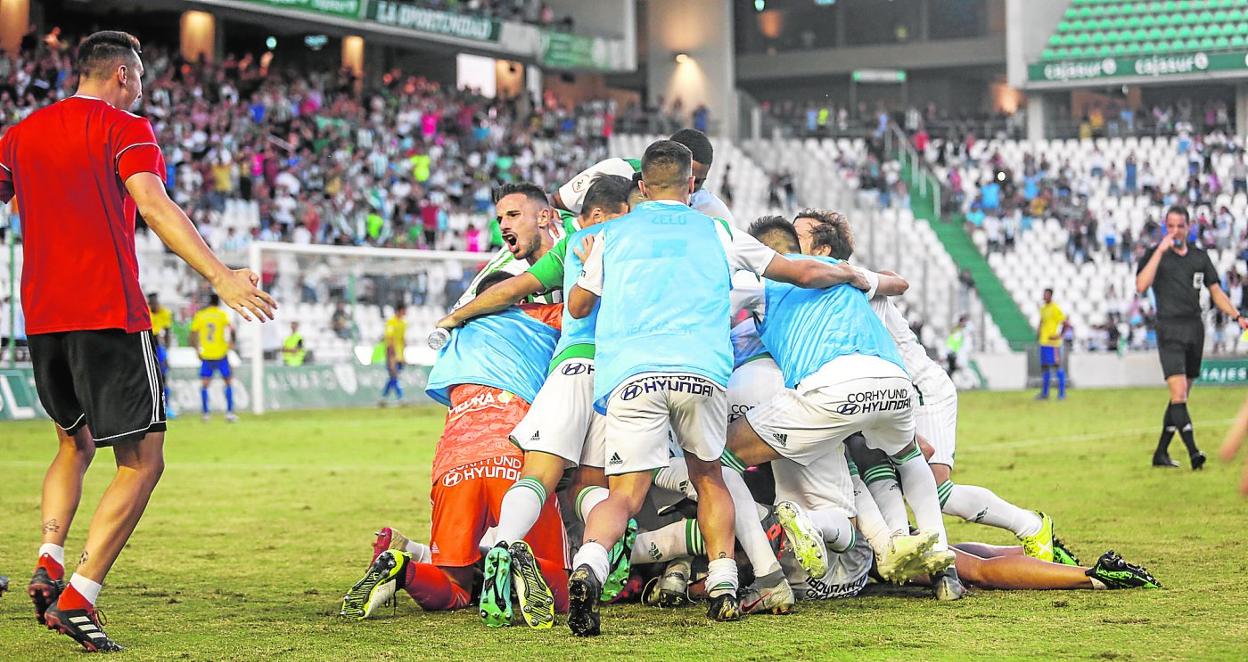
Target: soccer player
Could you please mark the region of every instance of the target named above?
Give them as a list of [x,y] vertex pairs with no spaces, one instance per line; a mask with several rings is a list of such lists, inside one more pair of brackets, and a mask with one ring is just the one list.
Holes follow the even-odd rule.
[[1040,321],[1038,329],[1038,342],[1041,368],[1043,372],[1042,391],[1036,396],[1037,400],[1048,400],[1053,373],[1056,373],[1058,393],[1058,400],[1065,400],[1066,376],[1062,358],[1063,333],[1068,323],[1066,315],[1053,300],[1054,290],[1046,287],[1043,294],[1044,305],[1040,308]]
[[1192,387],[1200,374],[1204,340],[1204,326],[1201,315],[1200,290],[1208,287],[1212,303],[1242,329],[1248,329],[1248,322],[1232,304],[1220,284],[1216,270],[1206,252],[1189,244],[1189,216],[1185,206],[1173,206],[1167,210],[1165,221],[1167,233],[1147,258],[1141,258],[1135,284],[1140,295],[1152,287],[1157,307],[1156,332],[1159,355],[1170,396],[1159,441],[1153,456],[1153,466],[1171,468],[1179,465],[1169,457],[1168,449],[1175,432],[1179,433],[1189,454],[1192,470],[1200,470],[1207,459],[1196,445],[1192,423],[1186,404]]
[[[677,131],[669,139],[686,146],[693,156],[692,170],[695,180],[695,191],[690,197],[689,206],[711,217],[724,219],[730,226],[735,227],[735,220],[727,205],[704,185],[713,161],[713,147],[705,134],[695,129],[688,128]],[[581,172],[562,186],[553,196],[553,203],[557,207],[579,213],[586,190],[596,177],[605,174],[632,177],[640,172],[641,161],[637,159],[608,158]]]
[[[871,301],[871,306],[895,342],[918,397],[915,419],[917,435],[935,450],[928,460],[936,481],[942,512],[970,521],[1009,530],[1020,540],[1028,555],[1047,561],[1054,559],[1053,522],[1047,515],[1015,506],[984,487],[956,484],[950,480],[955,457],[958,397],[956,388],[947,373],[931,359],[890,297],[877,294]],[[794,226],[805,253],[847,260],[853,255],[854,237],[848,219],[842,214],[825,210],[807,209],[797,215]],[[882,464],[867,473],[864,481],[873,493],[896,488],[897,476],[891,465]],[[894,502],[904,510],[899,500]]]
[[[209,249],[181,209],[168,198],[164,184],[165,164],[149,121],[126,112],[142,94],[143,67],[136,38],[123,32],[103,31],[88,36],[77,49],[78,90],[74,96],[37,110],[0,136],[0,204],[16,197],[24,232],[22,294],[36,387],[42,405],[57,426],[58,450],[44,480],[41,504],[42,542],[29,589],[38,621],[74,639],[90,652],[122,649],[104,632],[95,607],[103,582],[141,517],[162,472],[165,423],[161,381],[151,341],[151,319],[139,284],[134,242],[136,206],[151,230],[176,254],[201,273],[227,305],[245,318],[272,319],[275,303],[257,287],[259,276],[246,269],[231,271]],[[83,477],[98,448],[112,446],[118,471],[99,500],[75,573],[64,582],[64,544],[81,498]]]
[[[1243,443],[1244,439],[1248,437],[1248,398],[1246,398],[1235,419],[1228,431],[1220,451],[1222,459],[1228,462],[1232,461]],[[1239,489],[1241,494],[1248,496],[1248,462],[1246,462],[1245,470],[1241,480]]]
[[201,379],[201,413],[204,421],[210,420],[209,399],[209,389],[214,373],[220,375],[224,384],[224,393],[226,401],[226,409],[225,420],[232,423],[237,421],[237,417],[234,413],[234,401],[232,385],[232,372],[228,356],[234,340],[234,334],[228,314],[220,307],[220,298],[215,293],[209,295],[208,305],[195,313],[190,324],[191,342],[196,348],[201,362],[199,375]]
[[[525,304],[472,320],[451,335],[429,376],[426,394],[448,407],[446,423],[434,455],[431,498],[433,504],[429,563],[415,562],[401,545],[392,542],[343,600],[342,615],[366,617],[398,587],[405,588],[424,610],[460,609],[470,604],[474,567],[482,555],[478,546],[487,528],[497,524],[503,496],[519,477],[522,452],[507,441],[510,432],[526,413],[542,384],[558,338],[562,306]],[[511,597],[513,585],[525,620],[531,627],[550,628],[556,611],[566,610],[566,533],[553,494],[544,503],[537,522],[522,540],[513,541],[509,549],[511,562],[509,574],[494,573],[495,583],[484,587],[499,608],[500,625],[511,621]],[[498,273],[483,280],[482,288],[488,288],[507,276]]]
[[393,391],[397,403],[403,401],[403,390],[400,381],[400,376],[405,360],[406,321],[406,304],[401,302],[395,306],[393,314],[386,322],[384,330],[383,342],[388,379],[382,390],[380,405],[385,406],[386,402],[385,398]]
[[153,343],[158,364],[162,377],[166,417],[172,420],[175,416],[170,399],[170,388],[168,382],[168,350],[173,322],[173,312],[160,304],[157,292],[150,292],[148,296],[148,307],[151,318]]
[[[843,453],[840,442],[855,432],[862,431],[873,446],[887,452],[898,466],[906,498],[914,511],[921,532],[938,536],[932,554],[924,555],[933,571],[942,571],[954,562],[947,545],[935,482],[915,443],[911,385],[898,350],[862,293],[843,286],[809,292],[769,280],[765,287],[766,320],[760,338],[783,372],[786,389],[729,425],[729,449],[746,464],[756,465],[785,457],[807,467],[827,454]],[[937,596],[942,599],[958,599],[963,592],[954,572],[940,574]],[[837,472],[843,495],[849,472]],[[808,260],[844,265],[840,260],[812,257]],[[862,272],[877,285],[881,275]],[[842,530],[849,524],[843,514],[837,521]]]
[[[578,319],[564,311],[562,330],[547,376],[529,411],[509,437],[525,454],[520,478],[503,497],[497,532],[498,542],[488,555],[484,587],[493,586],[496,574],[508,575],[510,542],[523,538],[536,521],[549,494],[553,494],[566,469],[580,466],[571,494],[578,494],[585,485],[607,485],[602,469],[604,463],[605,419],[593,410],[595,316]],[[570,290],[581,270],[580,258],[566,248],[601,230],[602,223],[626,214],[630,181],[619,176],[601,175],[593,182],[585,196],[580,213],[581,231],[561,240],[526,272],[501,282],[439,322],[441,328],[456,328],[462,321],[510,307],[517,300],[551,289]],[[494,602],[495,595],[487,591],[481,595],[480,611],[487,624],[501,624],[502,606]],[[619,567],[627,546],[616,546],[612,567]],[[627,564],[614,574],[618,580],[627,574]],[[608,587],[609,594],[618,587]]]
[[725,387],[733,364],[729,337],[729,278],[732,270],[744,270],[812,288],[863,278],[851,269],[813,263],[804,265],[785,259],[747,235],[688,207],[693,185],[690,150],[677,142],[659,141],[648,147],[642,161],[642,189],[648,201],[604,228],[598,237],[586,237],[579,254],[586,266],[569,294],[568,307],[572,317],[588,317],[597,307],[594,405],[606,415],[606,453],[610,495],[589,513],[583,544],[574,560],[569,625],[575,635],[590,636],[600,633],[597,599],[609,567],[608,549],[625,534],[628,520],[637,513],[652,481],[652,471],[668,466],[668,427],[685,453],[691,482],[699,496],[698,515],[710,562],[710,617],[720,620],[738,620],[737,570],[733,556],[734,508],[720,466],[727,413]]
[[[529,182],[503,184],[496,192],[495,208],[504,246],[471,281],[466,292],[451,309],[460,308],[472,300],[485,277],[499,271],[512,275],[522,274],[543,256],[555,244],[556,238],[562,234],[570,234],[577,229],[570,220],[565,220],[558,210],[553,208],[541,188]],[[556,303],[563,300],[552,291],[533,297],[532,303]]]

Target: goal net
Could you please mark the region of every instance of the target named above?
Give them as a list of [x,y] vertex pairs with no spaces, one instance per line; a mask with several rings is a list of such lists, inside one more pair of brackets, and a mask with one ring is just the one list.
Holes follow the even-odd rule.
[[[405,366],[401,380],[408,400],[423,400],[424,381],[437,354],[425,342],[435,324],[465,292],[476,275],[495,254],[483,253],[257,242],[250,246],[248,260],[250,268],[261,275],[263,286],[279,303],[276,321],[265,323],[239,321],[237,350],[242,360],[249,406],[254,413],[291,408],[376,404],[387,378],[381,344],[385,323],[399,302],[407,304]],[[303,366],[289,366],[282,348],[292,333],[292,323],[297,323],[304,349]]]

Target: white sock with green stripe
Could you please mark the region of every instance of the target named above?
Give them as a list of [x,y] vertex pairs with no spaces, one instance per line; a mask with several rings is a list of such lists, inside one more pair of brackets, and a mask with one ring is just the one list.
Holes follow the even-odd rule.
[[910,449],[894,457],[904,496],[914,514],[917,527],[924,532],[935,531],[940,539],[934,549],[942,550],[947,549],[948,543],[935,481],[931,470],[918,448],[912,443]]
[[891,547],[892,531],[881,512],[879,507],[867,486],[858,475],[852,475],[851,479],[854,487],[855,505],[857,513],[857,526],[859,530],[879,556],[886,554]]
[[1043,524],[1037,513],[1016,506],[1004,500],[987,488],[953,483],[947,480],[938,488],[944,513],[969,521],[1008,530],[1020,538],[1033,535],[1040,531]]
[[684,519],[667,525],[654,531],[648,531],[638,534],[630,556],[630,563],[634,565],[666,562],[680,556],[700,556],[705,554],[705,545],[696,521],[692,519]]
[[540,480],[532,477],[526,477],[518,480],[509,488],[502,499],[497,530],[497,539],[508,543],[520,540],[525,537],[537,521],[547,497],[546,489]]
[[807,510],[806,514],[812,524],[820,530],[824,538],[825,545],[834,552],[839,553],[845,552],[855,544],[855,533],[854,526],[846,515],[841,511],[829,508],[821,510]]
[[577,497],[575,504],[575,512],[579,519],[584,523],[595,506],[606,500],[609,496],[609,489],[599,486],[589,486],[581,490]]
[[862,475],[862,479],[869,491],[892,535],[906,535],[909,530],[909,520],[896,471],[891,464],[885,463],[866,468]]
[[705,582],[708,597],[715,598],[724,593],[736,593],[738,589],[738,568],[735,560],[727,558],[712,559],[708,564],[708,572]]
[[697,495],[689,479],[687,464],[683,457],[674,457],[670,459],[669,466],[656,470],[654,476],[654,485],[661,488],[681,494],[690,499],[697,501]]

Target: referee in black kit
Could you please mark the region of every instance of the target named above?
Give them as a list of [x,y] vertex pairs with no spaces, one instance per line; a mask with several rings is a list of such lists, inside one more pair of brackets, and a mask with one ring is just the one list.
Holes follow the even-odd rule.
[[1186,404],[1193,383],[1200,374],[1204,340],[1204,327],[1200,302],[1200,289],[1207,286],[1213,303],[1242,329],[1248,329],[1248,322],[1233,306],[1220,285],[1215,267],[1205,251],[1189,244],[1189,213],[1184,206],[1172,206],[1167,210],[1165,218],[1166,233],[1161,242],[1138,266],[1136,282],[1137,291],[1142,294],[1152,286],[1156,302],[1156,335],[1160,359],[1170,396],[1159,441],[1152,460],[1153,466],[1172,468],[1180,465],[1169,457],[1168,448],[1175,431],[1179,433],[1189,454],[1192,470],[1200,470],[1207,458],[1196,446],[1192,424]]

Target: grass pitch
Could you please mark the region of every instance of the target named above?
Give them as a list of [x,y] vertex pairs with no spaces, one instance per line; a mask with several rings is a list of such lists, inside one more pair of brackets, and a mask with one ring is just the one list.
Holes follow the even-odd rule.
[[[603,637],[575,640],[561,623],[553,631],[485,630],[472,610],[424,615],[403,593],[396,615],[365,623],[336,618],[339,599],[366,567],[374,529],[389,523],[422,540],[428,535],[430,461],[443,416],[441,408],[289,412],[227,424],[188,418],[173,421],[167,441],[167,469],[146,516],[105,586],[100,605],[112,619],[107,628],[135,660],[346,659],[629,659],[961,659],[969,658],[1244,659],[1248,656],[1248,554],[1243,541],[1248,504],[1234,493],[1237,470],[1212,460],[1204,472],[1152,470],[1148,465],[1166,398],[1163,390],[1075,391],[1067,402],[1034,403],[1029,393],[964,393],[956,481],[990,487],[1009,500],[1053,514],[1060,534],[1088,563],[1109,547],[1150,569],[1167,588],[1159,591],[974,592],[960,603],[940,604],[929,598],[895,593],[804,605],[789,617],[755,616],[740,624],[710,624],[700,609],[660,612],[632,605],[604,609]],[[11,576],[13,592],[0,599],[0,660],[53,660],[76,654],[77,645],[36,625],[24,590],[38,542],[40,484],[55,444],[50,422],[0,424],[0,573]],[[1197,388],[1190,408],[1205,452],[1215,450],[1244,393],[1239,389]],[[110,452],[103,451],[89,474],[82,510],[68,541],[67,558],[77,557],[94,504],[112,473]],[[1007,543],[1012,537],[999,530],[948,520],[951,539]]]

